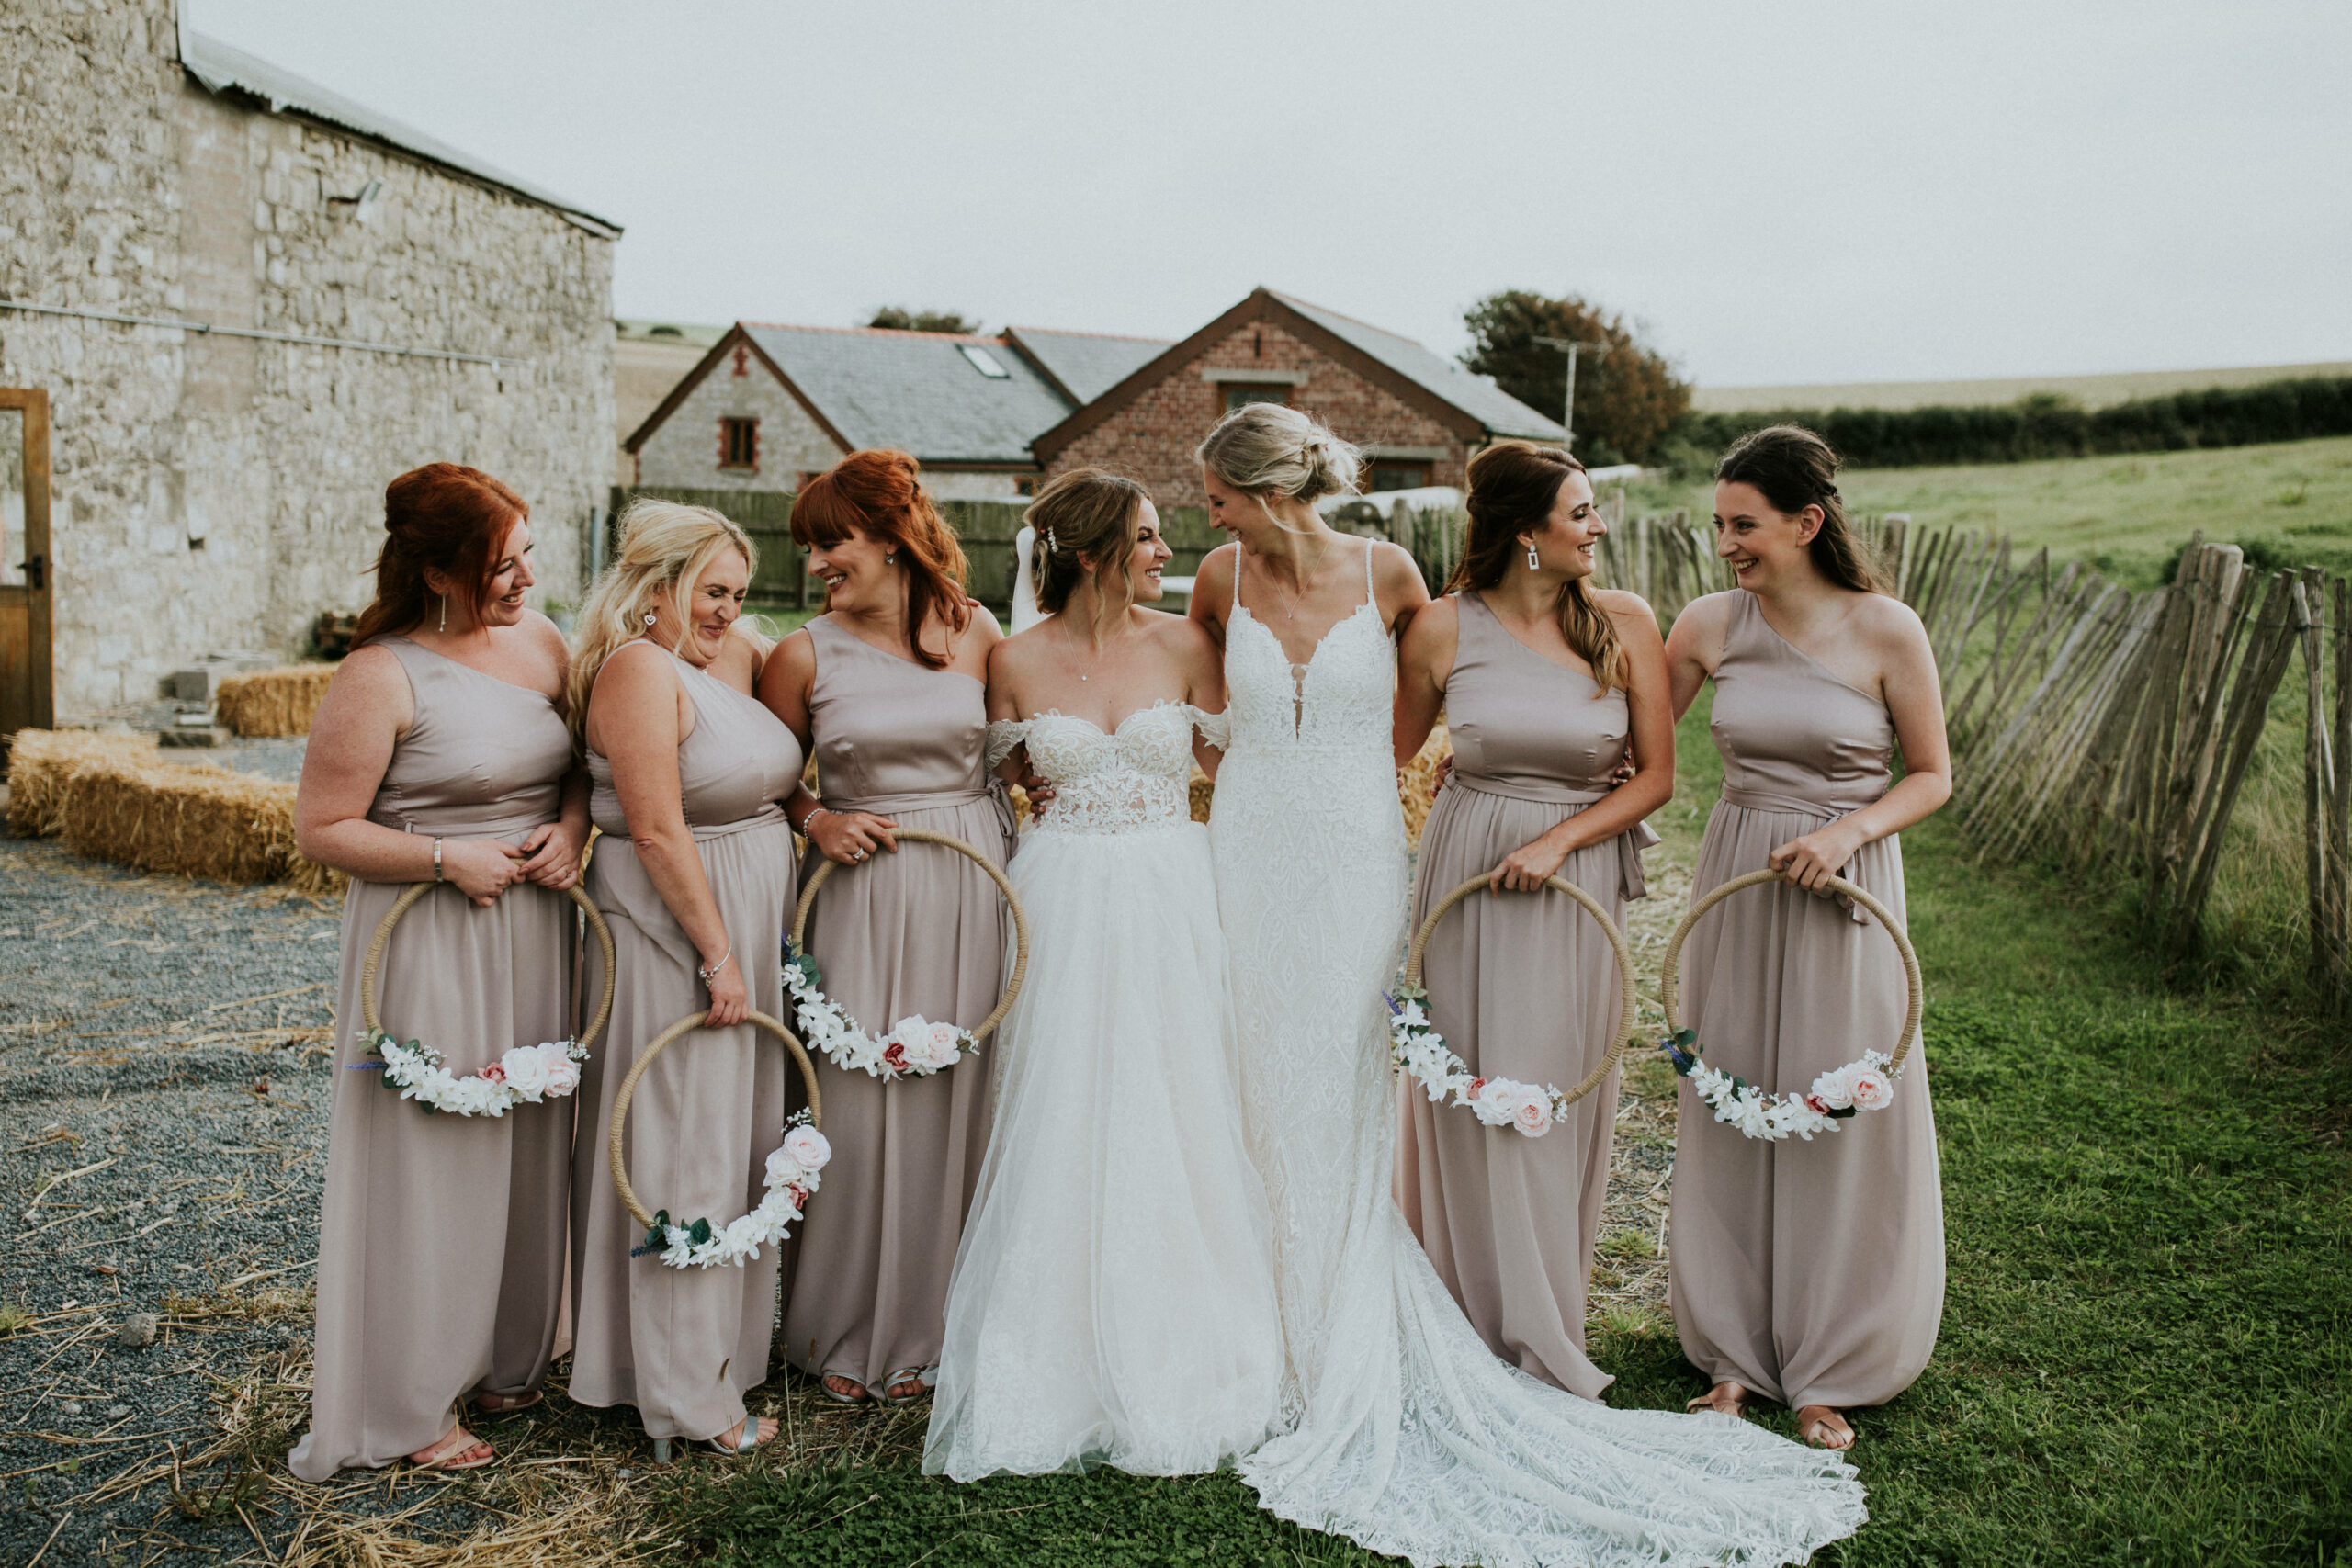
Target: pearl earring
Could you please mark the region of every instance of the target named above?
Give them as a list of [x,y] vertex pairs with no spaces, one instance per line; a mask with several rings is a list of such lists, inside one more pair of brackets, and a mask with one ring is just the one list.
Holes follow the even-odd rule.
[[438,630],[446,634],[447,627],[447,615],[448,602],[447,594],[445,592],[440,595],[440,611]]
[[1527,560],[1528,568],[1532,570],[1540,570],[1540,558],[1535,546],[1532,543],[1528,547]]

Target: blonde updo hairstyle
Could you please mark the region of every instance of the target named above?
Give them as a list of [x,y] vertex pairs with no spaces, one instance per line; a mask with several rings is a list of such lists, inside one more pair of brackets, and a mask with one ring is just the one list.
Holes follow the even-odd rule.
[[1092,575],[1105,608],[1122,610],[1135,603],[1134,582],[1127,568],[1140,533],[1142,509],[1148,497],[1143,486],[1135,480],[1091,468],[1078,468],[1047,482],[1023,516],[1035,532],[1029,560],[1040,611],[1058,615],[1089,569],[1080,557],[1091,557]]
[[1311,503],[1322,496],[1354,492],[1362,465],[1362,452],[1309,415],[1281,403],[1248,403],[1223,417],[1194,454],[1203,466],[1225,483],[1252,495],[1264,511],[1267,495],[1278,495]]
[[568,716],[576,743],[582,743],[589,696],[604,662],[617,649],[647,630],[644,615],[665,599],[679,627],[689,624],[692,588],[713,561],[730,549],[741,554],[748,571],[756,571],[758,552],[742,527],[711,508],[640,498],[629,503],[619,515],[616,558],[592,584],[576,620],[570,663]]

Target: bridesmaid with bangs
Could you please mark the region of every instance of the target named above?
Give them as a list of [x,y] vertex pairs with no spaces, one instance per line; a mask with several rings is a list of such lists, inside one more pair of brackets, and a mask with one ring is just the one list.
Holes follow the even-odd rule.
[[[828,586],[827,612],[777,643],[760,674],[757,695],[816,758],[821,799],[800,789],[787,808],[808,844],[803,885],[823,858],[838,863],[813,907],[806,938],[827,995],[870,1033],[911,1016],[972,1027],[992,1010],[1001,991],[1011,923],[998,886],[956,852],[931,843],[899,844],[895,830],[917,828],[956,837],[1003,864],[1012,855],[1014,822],[1006,790],[985,768],[987,667],[1000,628],[963,591],[965,558],[904,452],[856,451],[802,488],[792,511],[793,537],[808,550],[808,570]],[[948,1282],[989,1135],[991,1064],[969,1059],[934,1075],[885,1080],[818,1059],[826,1134],[837,1154],[787,1252],[784,1330],[786,1356],[836,1402],[902,1404],[926,1397],[937,1378]]]
[[[1543,885],[1555,874],[1587,890],[1621,923],[1626,902],[1645,896],[1639,852],[1657,840],[1643,822],[1672,795],[1675,759],[1663,646],[1650,607],[1636,594],[1593,586],[1595,544],[1607,531],[1582,465],[1560,448],[1499,442],[1469,464],[1465,547],[1446,592],[1414,617],[1401,644],[1394,746],[1400,767],[1420,749],[1442,706],[1455,757],[1421,837],[1412,916],[1416,928],[1455,886],[1485,874],[1494,896],[1469,898],[1438,924],[1424,955],[1432,1023],[1473,1073],[1568,1089],[1605,1057],[1622,985],[1609,937],[1581,907]],[[1434,1103],[1409,1076],[1401,1081],[1395,1196],[1439,1273],[1492,1352],[1532,1376],[1593,1400],[1613,1381],[1586,1359],[1586,1296],[1606,1190],[1618,1082],[1613,1073],[1539,1138],[1484,1124],[1464,1106]],[[1611,778],[1629,757],[1634,773],[1620,787]]]
[[[1716,468],[1715,551],[1734,570],[1739,587],[1693,601],[1677,619],[1666,650],[1677,715],[1712,681],[1711,732],[1723,756],[1723,788],[1701,844],[1693,896],[1768,866],[1786,880],[1736,894],[1697,923],[1683,951],[1689,1016],[1710,1066],[1773,1091],[1799,1090],[1872,1050],[1890,1052],[1907,1009],[1905,980],[1885,933],[1824,887],[1833,874],[1860,885],[1904,920],[1905,898],[1899,831],[1935,812],[1951,794],[1951,764],[1934,654],[1917,614],[1883,590],[1842,513],[1832,448],[1809,430],[1778,425],[1742,437]],[[1845,1410],[1886,1403],[1918,1377],[1938,1337],[1946,1277],[1939,1175],[1927,1066],[1915,1055],[1888,1108],[1810,1142],[1753,1140],[1714,1118],[1686,1080],[1681,1086],[1670,1222],[1670,1303],[1686,1356],[1714,1385],[1690,1404],[1741,1416],[1757,1395],[1791,1406],[1809,1444],[1842,1451],[1856,1441]]]

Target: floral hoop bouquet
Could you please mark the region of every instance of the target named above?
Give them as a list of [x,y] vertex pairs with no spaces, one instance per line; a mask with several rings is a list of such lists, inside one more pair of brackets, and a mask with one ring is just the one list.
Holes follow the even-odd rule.
[[408,910],[438,884],[412,884],[379,922],[364,957],[360,988],[364,1047],[376,1060],[351,1064],[347,1071],[382,1071],[382,1082],[429,1112],[499,1118],[521,1103],[538,1103],[572,1095],[581,1081],[580,1066],[610,1015],[615,982],[614,949],[609,931],[594,905],[576,885],[565,891],[600,941],[605,962],[603,996],[592,1021],[579,1039],[510,1046],[494,1064],[463,1077],[448,1072],[443,1053],[414,1039],[402,1043],[382,1027],[379,1001],[381,963],[394,928]]
[[1528,1138],[1543,1136],[1616,1067],[1627,1043],[1626,1010],[1634,990],[1634,971],[1622,931],[1589,892],[1557,876],[1549,879],[1544,886],[1568,894],[1602,925],[1618,962],[1621,986],[1608,1047],[1600,1062],[1572,1089],[1475,1075],[1449,1047],[1430,1019],[1421,973],[1426,942],[1442,917],[1464,900],[1490,887],[1484,875],[1468,879],[1442,900],[1414,934],[1402,981],[1388,998],[1393,1063],[1419,1084],[1431,1102],[1467,1109],[1487,1127],[1510,1126]]
[[903,828],[894,832],[899,842],[934,842],[964,855],[994,881],[1006,901],[1016,932],[1015,960],[996,1008],[980,1024],[969,1029],[913,1016],[899,1021],[879,1035],[867,1034],[844,1010],[822,992],[820,970],[806,946],[806,926],[818,893],[837,867],[831,860],[822,861],[803,889],[790,931],[784,937],[783,985],[794,1001],[794,1018],[807,1042],[841,1069],[863,1071],[882,1080],[926,1077],[944,1071],[977,1054],[981,1041],[992,1032],[1009,1010],[1024,980],[1029,953],[1026,915],[1001,869],[969,844],[950,835]]
[[1777,871],[1764,870],[1734,878],[1695,901],[1667,943],[1660,996],[1669,1033],[1657,1043],[1679,1075],[1689,1079],[1715,1119],[1752,1139],[1779,1142],[1793,1135],[1809,1143],[1815,1134],[1840,1131],[1840,1123],[1864,1111],[1883,1111],[1894,1103],[1896,1085],[1917,1034],[1924,1006],[1924,987],[1917,956],[1899,923],[1879,900],[1844,877],[1831,877],[1826,886],[1871,914],[1893,940],[1905,970],[1907,1010],[1894,1053],[1867,1050],[1860,1059],[1819,1075],[1804,1092],[1773,1093],[1705,1065],[1696,1032],[1681,1025],[1678,1009],[1678,972],[1681,946],[1700,918],[1730,895],[1744,888],[1784,880]]
[[717,1227],[705,1216],[684,1225],[673,1223],[666,1208],[656,1212],[649,1223],[642,1245],[631,1250],[632,1258],[656,1251],[662,1265],[679,1269],[745,1265],[764,1246],[789,1238],[789,1224],[800,1216],[808,1199],[820,1186],[820,1172],[831,1158],[830,1143],[813,1124],[810,1112],[803,1109],[786,1122],[782,1145],[767,1156],[764,1177],[766,1191],[758,1206],[745,1214]]

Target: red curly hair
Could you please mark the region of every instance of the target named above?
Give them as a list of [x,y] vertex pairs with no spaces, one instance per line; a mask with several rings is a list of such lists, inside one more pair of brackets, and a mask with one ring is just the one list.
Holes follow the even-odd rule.
[[907,581],[906,626],[911,657],[929,669],[944,669],[949,661],[946,653],[934,654],[922,645],[922,633],[935,613],[956,637],[969,625],[970,612],[964,587],[968,567],[963,550],[921,484],[919,464],[910,454],[893,450],[859,450],[806,483],[794,501],[789,522],[793,539],[805,547],[832,546],[854,534],[897,552]]
[[497,553],[515,523],[528,518],[529,505],[514,490],[478,468],[440,461],[411,470],[391,480],[385,493],[385,540],[375,566],[377,595],[362,613],[349,646],[355,649],[381,636],[421,626],[438,598],[425,582],[424,572],[428,567],[460,583],[459,597],[478,618],[489,598]]

